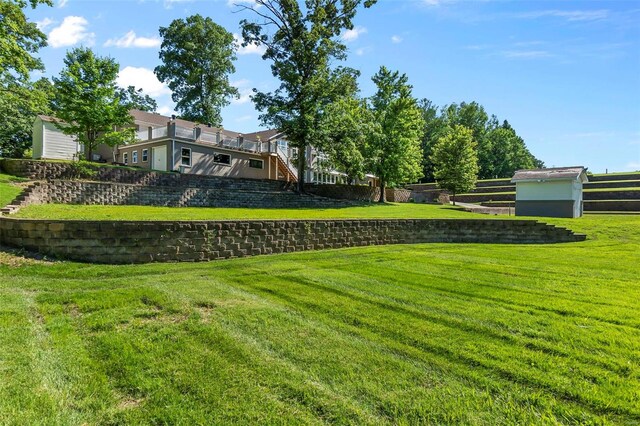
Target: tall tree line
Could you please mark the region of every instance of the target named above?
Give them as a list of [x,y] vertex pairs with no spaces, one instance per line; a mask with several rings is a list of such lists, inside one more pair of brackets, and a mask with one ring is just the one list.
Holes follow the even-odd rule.
[[488,179],[512,176],[515,170],[529,168],[541,168],[545,165],[531,153],[523,140],[506,120],[501,123],[495,115],[489,116],[482,105],[472,102],[453,103],[440,108],[427,99],[422,99],[419,104],[425,124],[422,142],[423,156],[423,175],[422,182],[434,182],[434,165],[432,159],[433,148],[439,139],[449,134],[457,126],[462,126],[471,132],[471,137],[477,153],[479,170],[478,179]]

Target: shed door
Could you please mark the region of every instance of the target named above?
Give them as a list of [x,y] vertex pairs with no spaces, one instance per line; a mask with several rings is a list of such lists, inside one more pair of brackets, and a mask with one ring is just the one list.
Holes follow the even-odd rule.
[[158,147],[152,147],[152,159],[153,161],[152,166],[153,170],[167,171],[167,150],[166,146],[160,146]]

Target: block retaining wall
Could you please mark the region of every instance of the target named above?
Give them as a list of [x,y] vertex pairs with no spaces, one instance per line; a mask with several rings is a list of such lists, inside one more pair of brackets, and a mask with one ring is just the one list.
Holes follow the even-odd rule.
[[531,220],[453,220],[442,219],[402,220],[293,220],[271,221],[180,221],[176,222],[148,221],[75,221],[18,219],[0,216],[0,243],[66,259],[85,262],[119,264],[156,262],[203,261],[267,254],[387,244],[440,243],[549,243],[570,242],[584,240],[584,235],[574,235],[571,231]]
[[36,182],[26,189],[15,204],[21,207],[32,204],[50,204],[103,205],[133,205],[179,207],[227,207],[260,208],[336,208],[350,206],[353,202],[310,196],[302,196],[290,191],[234,190],[217,188],[157,186],[136,185],[106,182],[66,181]]
[[[90,164],[89,169],[93,170],[93,176],[84,176],[87,180],[151,186],[204,188],[236,190],[259,190],[270,191],[283,190],[286,183],[282,181],[193,175],[194,174],[181,174],[173,172],[162,172],[139,169],[131,169]],[[4,159],[0,161],[0,167],[10,174],[34,180],[65,180],[78,178],[71,163],[28,160]]]

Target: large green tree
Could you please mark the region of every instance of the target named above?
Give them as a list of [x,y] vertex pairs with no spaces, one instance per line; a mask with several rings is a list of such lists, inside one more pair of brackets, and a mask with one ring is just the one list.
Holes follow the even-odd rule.
[[129,143],[132,139],[132,118],[127,104],[121,100],[119,90],[116,84],[119,66],[112,58],[96,56],[92,50],[87,48],[77,48],[67,52],[64,61],[65,67],[57,78],[53,78],[55,90],[53,106],[57,120],[56,125],[63,133],[77,137],[80,143],[84,146],[86,158],[91,160],[93,152],[99,143],[106,143],[112,146]]
[[38,50],[46,45],[46,36],[37,27],[35,23],[29,22],[24,13],[24,8],[28,7],[35,8],[40,4],[51,5],[51,0],[0,0],[0,124],[0,156],[21,157],[30,144],[32,123],[36,114],[47,113],[48,96],[46,83],[30,81],[30,75],[33,70],[43,71],[44,67],[41,60],[35,56]]
[[117,95],[120,99],[120,103],[124,104],[129,109],[135,109],[148,112],[155,112],[157,109],[157,102],[151,97],[143,93],[142,89],[136,89],[135,86],[129,86],[125,88],[118,87],[117,91]]
[[468,191],[474,188],[477,179],[479,168],[476,147],[476,143],[474,139],[472,130],[462,125],[454,125],[448,133],[440,138],[434,147],[431,156],[434,167],[434,176],[439,187],[449,192],[453,195],[453,202],[455,206],[455,195],[461,193]]
[[14,158],[22,158],[32,146],[32,132],[34,119],[39,114],[50,114],[50,103],[53,98],[53,87],[50,81],[44,77],[35,82],[22,84],[14,82],[8,86],[9,90],[0,93],[0,123],[4,123],[0,127],[0,156]]
[[318,140],[322,131],[319,127],[323,112],[326,106],[343,96],[343,85],[349,81],[350,72],[346,69],[332,69],[332,61],[346,59],[346,47],[339,38],[342,31],[353,28],[353,19],[359,6],[371,7],[377,0],[308,0],[303,4],[293,0],[256,0],[251,7],[239,5],[239,9],[255,14],[257,21],[241,20],[243,46],[256,45],[265,47],[263,59],[271,61],[272,74],[281,82],[279,88],[272,92],[256,92],[253,98],[257,109],[261,112],[260,118],[263,124],[277,128],[284,132],[292,145],[298,149],[298,191],[303,193],[306,162],[306,148]]
[[36,24],[28,21],[24,13],[23,9],[29,5],[34,9],[39,4],[52,5],[51,0],[0,0],[0,80],[6,82],[10,77],[25,82],[29,80],[30,71],[44,69],[41,60],[34,55],[38,50],[46,45],[46,36],[38,29]]
[[366,101],[350,97],[346,97],[327,106],[321,119],[320,128],[324,130],[324,137],[314,145],[328,156],[328,165],[345,173],[347,177],[347,183],[352,184],[355,180],[363,178],[366,171],[364,155],[368,138],[377,132],[376,122],[372,112],[366,105]]
[[418,103],[424,122],[424,128],[421,146],[423,153],[423,176],[420,180],[423,182],[434,182],[433,168],[433,164],[430,159],[433,147],[439,138],[445,135],[449,128],[446,122],[439,114],[439,109],[434,103],[427,99],[423,99]]
[[422,143],[424,155],[423,163],[424,175],[424,182],[430,182],[434,180],[431,154],[433,147],[442,136],[453,129],[457,125],[461,125],[471,130],[472,137],[477,146],[476,150],[478,155],[479,178],[484,179],[507,177],[512,176],[512,171],[520,168],[543,167],[544,163],[533,156],[526,146],[524,141],[506,121],[501,126],[495,115],[489,116],[481,105],[476,102],[453,104],[447,105],[439,109],[431,101],[424,99],[420,104],[425,124],[425,131]]
[[195,15],[182,19],[176,19],[167,27],[160,27],[160,34],[163,39],[159,56],[163,63],[155,68],[155,73],[160,81],[167,83],[173,93],[172,97],[182,118],[219,127],[222,123],[221,108],[229,104],[231,98],[238,95],[238,90],[229,83],[229,75],[236,71],[233,62],[236,58],[236,48],[233,35],[222,27],[211,20],[200,15]]
[[368,169],[378,177],[380,188],[380,195],[379,202],[386,202],[385,189],[388,185],[395,185],[417,180],[422,174],[422,156],[421,141],[424,128],[424,121],[416,100],[412,95],[412,87],[408,82],[407,76],[396,71],[390,71],[384,65],[372,79],[377,87],[377,91],[370,99],[370,107],[373,113],[374,119],[379,127],[373,135],[369,136],[366,152]]

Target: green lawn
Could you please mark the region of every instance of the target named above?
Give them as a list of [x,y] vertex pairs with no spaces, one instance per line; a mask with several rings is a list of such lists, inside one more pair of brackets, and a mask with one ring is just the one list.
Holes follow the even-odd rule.
[[269,256],[194,264],[157,264],[130,266],[105,266],[31,260],[0,251],[0,424],[319,424],[328,423],[347,424],[636,424],[640,422],[640,216],[600,216],[571,220],[548,220],[590,235],[587,242],[555,245],[519,245],[432,244],[385,246]]
[[0,173],[0,207],[3,207],[15,199],[16,195],[17,197],[22,190],[14,184],[25,180],[14,176]]
[[472,215],[452,206],[405,203],[389,203],[382,205],[374,203],[361,206],[340,208],[320,209],[301,208],[297,209],[260,209],[238,208],[181,208],[138,206],[120,206],[68,205],[54,204],[29,206],[20,210],[15,217],[32,218],[95,220],[223,220],[246,219],[301,219],[396,218],[465,218],[474,217],[489,218],[485,215]]

